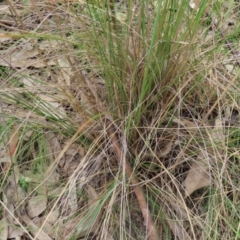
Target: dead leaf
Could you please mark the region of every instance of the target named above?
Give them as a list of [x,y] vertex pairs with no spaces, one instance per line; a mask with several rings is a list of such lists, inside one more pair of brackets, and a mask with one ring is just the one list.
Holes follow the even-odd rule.
[[207,153],[203,154],[203,149],[199,154],[198,158],[193,162],[185,180],[184,180],[183,184],[182,184],[185,189],[185,197],[186,197],[190,196],[193,192],[201,188],[205,187],[210,186],[211,182],[211,177],[208,165],[206,158],[206,154],[209,154]]
[[22,136],[25,141],[29,141],[34,131],[32,128],[30,131],[30,129],[26,131],[25,131],[23,136]]
[[10,13],[9,9],[9,5],[1,5],[0,8],[0,14],[2,15],[3,14]]
[[[51,212],[51,215],[47,215],[48,219],[47,222],[49,222],[51,224],[57,223],[56,222],[59,216],[59,209],[55,209],[55,210]],[[43,217],[45,221],[46,217],[46,216]]]
[[52,96],[51,96],[44,94],[37,94],[40,100],[36,100],[36,105],[37,103],[40,109],[42,107],[43,111],[44,110],[46,109],[46,105],[48,106],[47,111],[44,111],[45,117],[46,116],[50,116],[50,117],[54,116],[56,118],[62,119],[67,117],[67,115],[64,108],[63,108],[61,104],[57,99]]
[[71,183],[69,189],[70,187],[69,191],[68,200],[68,204],[71,210],[71,213],[75,213],[77,211],[78,207],[77,200],[76,185],[76,179],[72,179],[74,180]]
[[20,236],[21,238],[24,234],[23,228],[22,230],[21,228],[16,226],[17,225],[13,226],[11,226],[10,224],[9,229],[8,239],[21,239]]
[[15,158],[13,158],[16,153],[18,144],[19,136],[18,126],[17,128],[16,124],[13,128],[13,129],[10,134],[9,139],[8,145],[8,149],[5,148],[4,140],[0,145],[0,162],[3,163],[3,171],[8,171],[11,165],[11,163],[15,161]]
[[226,64],[225,67],[229,72],[232,72],[234,69],[234,65],[232,64]]
[[192,239],[188,234],[184,227],[181,225],[184,225],[179,223],[181,222],[175,221],[170,220],[172,219],[167,218],[168,223],[171,230],[174,235],[178,237],[174,239],[185,240],[190,240]]
[[[3,217],[0,223],[0,227],[1,229],[0,234],[0,238],[1,240],[10,239],[17,239],[21,237],[24,233],[24,228],[23,230],[20,226],[19,228],[19,223],[16,219],[15,216],[16,216],[14,207],[14,203],[16,203],[16,192],[20,192],[19,190],[15,191],[14,190],[10,180],[10,183],[6,184],[2,190],[3,194],[3,202],[2,204],[4,205],[3,210]],[[20,197],[19,201],[22,201],[21,196],[18,197]],[[11,178],[12,175],[10,175],[10,179]]]
[[[11,163],[12,158],[10,157],[2,157],[4,158],[0,158],[0,163]],[[3,170],[3,171],[8,170],[5,168],[5,164]]]
[[1,230],[0,233],[0,239],[3,240],[7,240],[8,238],[8,223],[6,217],[6,211],[4,208],[4,214],[3,218],[0,222],[0,226]]
[[13,128],[9,141],[9,153],[10,157],[13,157],[16,153],[18,143],[19,139],[19,130],[17,126],[15,125]]
[[37,239],[42,240],[51,240],[53,239],[42,230],[39,233],[38,230],[39,232],[39,227],[26,215],[22,215],[21,218],[25,223],[28,227],[29,231],[35,236],[37,234],[38,234],[38,238],[34,238],[37,240]]
[[50,189],[48,187],[48,196],[52,197],[56,197],[60,196],[60,195],[63,191],[64,187],[60,187],[62,186],[58,187],[54,186]]
[[59,182],[60,176],[56,171],[53,171],[52,174],[43,180],[43,178],[42,173],[35,173],[33,174],[31,170],[24,170],[23,172],[22,170],[21,178],[25,180],[24,181],[29,183],[29,191],[36,191],[40,196],[49,194],[50,192],[56,190],[56,192],[58,192],[58,188],[57,186]]
[[11,169],[13,170],[11,174],[11,175],[8,176],[8,180],[6,185],[3,188],[3,192],[6,196],[8,200],[12,203],[17,204],[23,200],[24,198],[25,200],[25,193],[21,187],[18,184],[20,177],[19,167],[20,166],[16,165]]
[[[62,148],[60,143],[60,139],[53,133],[46,133],[45,137],[48,142],[48,146],[49,152],[51,156],[52,159],[56,159],[60,152],[61,152]],[[59,162],[60,168],[61,166],[62,168],[65,163],[65,156],[63,156]]]
[[28,91],[34,94],[35,94],[37,87],[38,86],[40,86],[40,83],[34,80],[33,78],[29,77],[24,77],[20,79],[19,78],[19,82],[23,83],[24,84],[24,88],[27,88]]
[[58,59],[57,62],[57,64],[61,72],[60,76],[59,81],[62,81],[66,83],[68,87],[69,85],[70,87],[71,82],[71,78],[73,75],[73,73],[70,63],[64,59]]
[[196,10],[198,10],[200,6],[201,2],[201,0],[191,0],[189,4],[190,8]]
[[220,116],[219,116],[215,119],[215,123],[214,128],[209,131],[210,136],[210,140],[212,141],[211,145],[217,150],[209,149],[208,150],[212,157],[212,161],[214,161],[216,165],[217,163],[217,159],[221,159],[225,154],[223,153],[227,151],[227,147],[226,144],[224,131],[223,122]]
[[[4,57],[0,58],[0,65],[10,67],[27,68],[31,66],[31,67],[40,68],[46,67],[46,63],[48,65],[56,65],[53,60],[48,60],[44,61],[40,56],[40,53],[37,47],[35,47],[28,41],[24,41],[26,42],[22,43],[23,48],[17,48],[11,51],[9,49],[9,51],[5,53]],[[51,49],[51,50],[47,51],[48,55],[49,53],[55,49]],[[47,59],[46,56],[45,59]]]
[[57,230],[55,229],[54,229],[52,225],[47,221],[45,222],[47,215],[40,217],[36,217],[33,219],[32,220],[34,223],[35,224],[40,228],[44,223],[43,230],[46,234],[52,235],[50,234],[54,234],[54,230]]
[[38,196],[33,197],[28,201],[28,205],[26,209],[29,217],[32,218],[33,218],[40,215],[46,208],[47,206],[47,196],[42,195],[38,195]]
[[[211,155],[211,150],[206,151],[200,148],[200,152],[198,158],[193,162],[189,171],[186,178],[183,183],[183,187],[185,188],[185,195],[186,197],[191,195],[194,191],[201,188],[210,186],[211,182],[211,176],[209,167],[209,163],[212,162],[216,162],[217,160],[214,153],[212,154]],[[210,131],[211,140],[212,140],[216,143],[220,144],[220,148],[219,152],[220,154],[223,148],[224,150],[225,144],[225,138],[223,128],[223,124],[221,118],[218,116],[215,121],[215,125],[213,129]],[[210,159],[210,155],[215,156],[211,158]]]
[[[90,232],[94,232],[95,233],[98,228],[100,219],[100,212],[98,208],[97,207],[99,203],[97,200],[99,199],[98,195],[94,188],[91,185],[87,184],[87,190],[89,197],[89,209],[87,213],[84,214],[86,215],[80,216],[76,216],[75,218],[65,222],[64,226],[64,230],[65,234],[69,236],[74,232],[79,237],[83,237],[90,233]],[[67,236],[66,239],[68,239]]]
[[214,141],[221,143],[223,143],[224,145],[225,141],[225,137],[224,135],[223,126],[222,119],[219,117],[217,117],[215,121],[215,125],[212,131],[211,135]]
[[[5,138],[2,138],[2,140],[0,144],[0,158],[8,158],[9,157],[8,150],[5,145],[7,145],[5,143],[7,140],[5,135]],[[4,160],[3,161],[4,163]]]
[[116,17],[119,21],[124,23],[125,22],[127,18],[127,14],[119,12],[117,12],[116,15]]
[[168,155],[172,149],[172,148],[174,141],[173,141],[175,137],[175,135],[170,141],[165,147],[165,148],[160,151],[157,156],[158,157],[164,157]]
[[98,195],[95,189],[89,184],[87,184],[87,190],[89,197],[89,204],[91,205],[95,202],[98,197]]
[[172,121],[184,127],[187,131],[191,133],[191,132],[195,132],[198,131],[198,127],[196,123],[188,120],[184,118],[178,119],[176,118]]
[[79,148],[78,144],[73,143],[66,151],[65,153],[66,155],[74,157],[78,152]]
[[74,159],[73,156],[67,155],[65,156],[66,162],[63,168],[64,173],[68,175],[68,176],[72,175],[77,167],[78,167],[79,163],[79,159]]

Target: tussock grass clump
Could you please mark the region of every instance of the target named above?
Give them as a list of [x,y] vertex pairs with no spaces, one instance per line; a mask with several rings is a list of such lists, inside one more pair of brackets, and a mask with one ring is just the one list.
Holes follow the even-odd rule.
[[238,185],[239,165],[238,141],[239,131],[239,65],[237,31],[238,4],[233,1],[191,2],[185,0],[177,1],[90,1],[25,2],[3,5],[2,14],[5,18],[1,23],[4,27],[0,64],[1,80],[0,102],[2,115],[0,132],[2,152],[1,157],[1,211],[2,215],[0,229],[2,239],[14,238],[13,228],[17,227],[17,234],[28,239],[233,239],[239,239],[239,189]]

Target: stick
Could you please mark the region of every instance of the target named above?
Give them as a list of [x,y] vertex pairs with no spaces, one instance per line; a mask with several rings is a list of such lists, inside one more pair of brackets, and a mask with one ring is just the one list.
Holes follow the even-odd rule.
[[156,240],[158,239],[158,235],[151,216],[146,199],[145,198],[143,191],[139,184],[137,177],[135,176],[134,175],[132,168],[130,164],[127,160],[128,159],[124,158],[122,153],[118,138],[116,134],[115,135],[116,131],[112,123],[109,119],[106,119],[107,123],[107,132],[111,140],[112,144],[117,156],[119,159],[121,163],[125,168],[124,170],[125,170],[130,181],[133,186],[132,187],[136,196],[147,228],[150,240]]

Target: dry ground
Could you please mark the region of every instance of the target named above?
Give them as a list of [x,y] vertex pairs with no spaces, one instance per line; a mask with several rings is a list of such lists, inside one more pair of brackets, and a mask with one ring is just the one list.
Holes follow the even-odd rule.
[[[92,20],[87,13],[85,4],[73,1],[66,2],[54,1],[8,1],[0,3],[0,104],[1,109],[0,144],[1,182],[0,211],[0,240],[13,239],[149,239],[240,239],[239,146],[239,86],[239,2],[219,3],[222,19],[213,14],[209,19],[207,14],[212,10],[209,5],[194,43],[202,43],[195,51],[195,60],[190,52],[185,52],[190,42],[172,42],[171,58],[163,72],[161,86],[157,83],[151,94],[166,88],[160,98],[154,99],[154,94],[150,105],[146,102],[139,126],[131,125],[131,138],[127,133],[129,116],[131,116],[133,103],[125,104],[130,108],[124,113],[124,101],[119,101],[119,105],[110,102],[103,67],[96,56],[94,43],[89,36]],[[127,97],[140,92],[138,85],[135,92],[130,92],[132,86],[131,77],[135,71],[138,79],[142,79],[144,64],[131,65],[129,58],[137,56],[137,38],[133,37],[129,45],[129,56],[125,59],[128,65],[125,69],[128,80],[125,85]],[[118,1],[116,18],[123,24],[126,12],[122,10],[123,1]],[[149,14],[154,14],[155,1],[150,1]],[[107,41],[103,34],[99,33],[99,41]],[[197,11],[198,1],[195,5],[191,11]],[[182,63],[189,67],[189,71],[185,71]],[[208,58],[203,58],[206,52],[211,53]],[[195,69],[186,60],[194,62]],[[120,95],[116,90],[113,98]],[[176,53],[181,48],[181,57]],[[177,74],[182,77],[175,81]]]

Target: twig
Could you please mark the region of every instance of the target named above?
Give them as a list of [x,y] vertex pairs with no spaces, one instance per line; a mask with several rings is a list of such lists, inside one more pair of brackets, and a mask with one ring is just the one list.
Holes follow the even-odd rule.
[[133,189],[139,203],[140,208],[148,231],[149,237],[150,240],[156,240],[158,239],[158,235],[151,216],[146,199],[145,198],[143,191],[139,184],[139,182],[137,178],[134,174],[131,166],[129,162],[123,156],[119,142],[118,138],[116,135],[116,130],[114,127],[112,122],[108,119],[106,119],[107,125],[107,131],[108,135],[110,138],[114,149],[118,158],[121,163],[125,168],[124,170],[126,171],[127,175],[130,180]]

